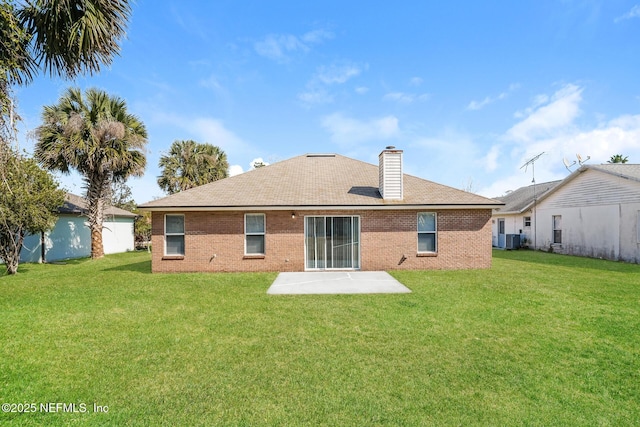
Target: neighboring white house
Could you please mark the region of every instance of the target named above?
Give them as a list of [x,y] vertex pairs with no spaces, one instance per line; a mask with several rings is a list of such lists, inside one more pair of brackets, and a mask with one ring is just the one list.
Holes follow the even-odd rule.
[[[42,235],[32,235],[26,236],[20,256],[20,262],[51,262],[66,259],[88,257],[91,252],[91,237],[86,215],[87,209],[86,201],[81,197],[67,192],[65,199],[65,203],[58,211],[58,218],[53,229]],[[105,212],[105,219],[103,225],[103,242],[105,254],[109,254],[130,251],[134,250],[134,222],[136,215],[128,211],[114,207],[108,207]]]
[[[509,222],[506,210],[495,211],[493,215],[496,239],[499,243],[500,230],[499,221],[504,220],[503,234],[512,231],[527,236],[531,247],[566,254],[640,263],[640,164],[603,164],[601,165],[584,165],[538,197],[523,210],[521,218],[529,216],[531,225],[528,231],[523,222],[520,228],[508,229]],[[510,221],[517,224],[519,220]]]
[[535,206],[540,197],[563,181],[559,180],[522,187],[503,196],[494,198],[505,203],[505,206],[493,210],[492,219],[492,243],[494,247],[503,248],[516,248],[520,246],[534,246],[533,238],[535,231]]
[[560,253],[640,263],[640,164],[604,164],[600,165],[585,165],[574,172],[553,189],[538,200],[537,217],[537,247],[541,249],[550,249]]

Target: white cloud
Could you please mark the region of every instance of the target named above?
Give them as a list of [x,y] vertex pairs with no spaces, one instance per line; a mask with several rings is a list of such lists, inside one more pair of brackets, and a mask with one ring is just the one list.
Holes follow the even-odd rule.
[[199,137],[202,142],[207,142],[221,147],[226,151],[235,147],[241,146],[246,144],[236,134],[225,127],[222,121],[211,118],[196,118],[191,121],[192,129]]
[[318,88],[316,89],[311,89],[307,91],[298,94],[298,99],[305,104],[310,105],[315,105],[332,103],[334,99],[332,95],[327,92],[325,88]]
[[333,39],[334,35],[332,32],[322,29],[314,30],[306,33],[302,36],[302,40],[307,43],[316,44],[322,43],[324,40]]
[[510,93],[518,89],[520,85],[516,83],[510,85],[508,91],[502,92],[496,96],[486,96],[483,100],[479,101],[473,100],[465,107],[469,110],[479,110],[487,106],[500,100],[504,100],[508,97]]
[[368,89],[370,88],[361,86],[356,88],[355,87],[355,92],[361,95],[365,94],[370,90]]
[[409,104],[415,101],[424,101],[429,99],[430,95],[426,93],[422,94],[418,94],[399,92],[391,92],[384,95],[383,99],[387,101],[393,101],[405,104]]
[[322,121],[322,125],[331,135],[332,140],[339,143],[345,143],[350,144],[370,140],[381,140],[393,138],[399,135],[398,119],[394,116],[388,116],[364,121],[347,117],[338,112],[325,117]]
[[486,171],[495,171],[498,167],[498,157],[500,153],[500,146],[494,144],[491,148],[488,153],[484,156],[482,160]]
[[[242,166],[238,165],[231,165],[229,168],[229,175],[231,176],[235,176],[244,173],[244,170]],[[256,163],[260,164],[261,163],[266,166],[270,164],[269,163],[265,161],[261,157],[257,157],[252,160],[249,164],[248,170],[251,170],[255,169],[255,165]]]
[[528,107],[522,111],[517,111],[514,113],[514,117],[520,119],[530,114],[538,107],[549,102],[549,96],[545,94],[539,94],[533,98],[532,105]]
[[636,18],[640,17],[640,5],[634,5],[628,12],[614,19],[614,22],[618,22],[629,19]]
[[411,77],[409,84],[412,86],[419,86],[423,83],[423,79],[419,77],[413,77],[412,79]]
[[[574,121],[579,115],[583,89],[574,85],[567,85],[548,98],[545,104],[537,107],[523,120],[510,129],[506,134],[501,144],[494,146],[485,159],[487,165],[497,165],[496,171],[500,170],[502,177],[479,192],[485,196],[494,197],[526,185],[531,185],[534,169],[530,166],[525,169],[521,168],[526,161],[539,154],[544,153],[535,163],[535,181],[539,183],[565,178],[568,173],[563,163],[565,157],[570,163],[577,159],[578,153],[584,160],[590,157],[586,164],[595,164],[606,163],[614,153],[628,156],[631,163],[640,163],[640,115],[624,115],[590,126],[578,126]],[[538,97],[537,101],[544,101],[545,97]]]
[[205,79],[201,79],[199,82],[200,85],[204,87],[212,90],[216,92],[220,92],[224,91],[224,88],[220,83],[216,76],[212,75],[211,76]]
[[453,128],[446,128],[431,136],[419,136],[409,142],[405,154],[405,172],[411,174],[458,188],[467,187],[470,181],[474,181],[474,188],[477,183],[478,176],[472,176],[484,167],[478,142],[473,137],[462,130]]
[[314,79],[326,85],[339,84],[345,83],[349,79],[358,75],[361,73],[361,67],[354,64],[331,64],[333,65],[319,67],[315,76]]
[[229,176],[235,176],[243,173],[244,171],[241,165],[230,165],[229,170]]
[[265,36],[265,39],[255,43],[254,48],[258,54],[267,58],[280,62],[286,62],[289,58],[287,54],[294,51],[299,50],[307,51],[308,47],[304,44],[296,37],[292,35],[272,35]]
[[334,98],[332,94],[328,92],[328,87],[345,83],[352,78],[361,74],[362,70],[367,68],[367,65],[360,65],[352,63],[341,63],[318,67],[315,73],[307,84],[305,91],[298,94],[298,99],[308,105],[321,104],[325,104],[333,102]]
[[[179,139],[192,139],[202,143],[208,143],[219,147],[227,154],[227,158],[231,160],[236,157],[249,155],[256,150],[252,146],[226,127],[224,123],[218,119],[210,117],[187,117],[175,114],[159,112],[152,113],[150,110],[147,117],[151,117],[154,122],[162,123],[164,125],[170,125],[182,130],[182,133]],[[166,144],[170,144],[169,140]]]
[[[573,121],[580,113],[579,105],[582,99],[582,88],[572,84],[567,84],[555,93],[545,105],[538,106],[534,107],[528,116],[508,130],[506,135],[507,139],[526,142],[550,135],[572,124]],[[540,98],[534,102],[540,102]]]
[[272,60],[282,63],[290,61],[290,55],[296,52],[308,52],[312,45],[321,43],[325,40],[333,38],[333,33],[321,29],[308,32],[299,37],[291,34],[269,34],[263,39],[254,43],[254,50],[260,55]]

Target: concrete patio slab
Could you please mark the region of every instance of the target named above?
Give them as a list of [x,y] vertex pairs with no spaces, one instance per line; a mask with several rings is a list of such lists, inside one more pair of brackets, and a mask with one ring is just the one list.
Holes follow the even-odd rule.
[[280,273],[267,291],[267,294],[364,294],[389,293],[408,293],[412,292],[386,272],[362,272],[358,271],[344,272],[294,272]]

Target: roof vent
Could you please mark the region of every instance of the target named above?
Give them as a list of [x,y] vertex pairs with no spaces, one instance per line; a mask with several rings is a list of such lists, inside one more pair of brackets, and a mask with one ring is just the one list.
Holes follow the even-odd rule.
[[379,191],[384,200],[403,200],[403,171],[402,150],[396,150],[394,146],[389,146],[379,154]]

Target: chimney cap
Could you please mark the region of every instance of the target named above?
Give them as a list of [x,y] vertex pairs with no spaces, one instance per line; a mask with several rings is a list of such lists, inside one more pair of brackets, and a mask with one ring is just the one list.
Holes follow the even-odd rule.
[[389,150],[393,150],[397,147],[393,146],[389,145],[391,146],[386,146],[385,150],[386,149]]

